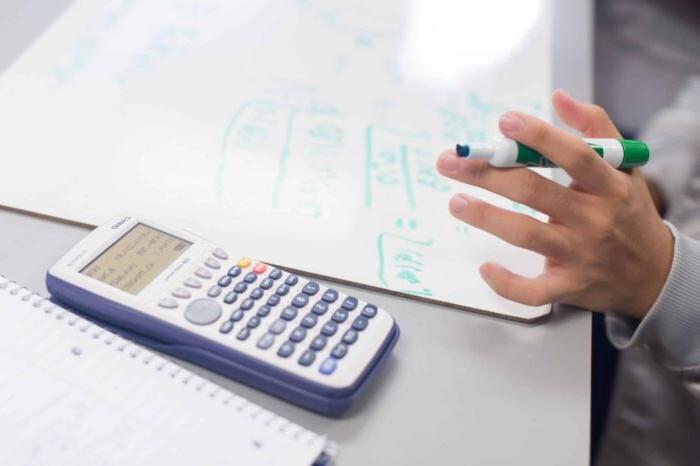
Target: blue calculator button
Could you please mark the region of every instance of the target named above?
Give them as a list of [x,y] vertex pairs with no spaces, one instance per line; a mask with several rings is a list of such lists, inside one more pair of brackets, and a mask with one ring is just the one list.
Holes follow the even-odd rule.
[[285,341],[279,348],[277,352],[277,355],[281,357],[286,358],[290,356],[294,351],[295,347],[294,343],[290,341]]
[[342,304],[342,307],[347,310],[350,311],[354,310],[357,306],[358,302],[357,298],[352,297],[348,296],[350,297],[346,297]]
[[338,343],[332,350],[330,355],[337,359],[341,359],[347,354],[348,348],[345,344],[341,343]]
[[337,323],[333,321],[327,321],[323,326],[321,330],[322,334],[329,337],[334,335],[337,331],[338,327]]
[[377,308],[376,306],[371,304],[367,304],[363,309],[361,313],[364,317],[371,318],[373,318],[377,313]]
[[241,303],[240,308],[244,311],[246,311],[252,308],[254,304],[254,300],[250,298],[247,298]]
[[278,269],[274,269],[270,272],[269,277],[274,280],[275,280],[279,279],[282,275],[282,272]]
[[259,287],[265,290],[270,289],[274,283],[272,279],[270,278],[266,278],[260,283]]
[[269,306],[273,307],[277,305],[280,301],[280,297],[279,296],[275,294],[276,295],[271,295],[268,299],[266,304]]
[[286,329],[286,325],[287,325],[286,321],[282,319],[278,319],[272,323],[269,327],[268,329],[270,333],[277,335],[277,334],[281,334]]
[[233,311],[230,316],[230,320],[235,322],[239,321],[243,318],[244,314],[244,313],[241,309],[237,309]]
[[228,275],[234,278],[241,274],[241,268],[237,266],[234,266],[230,268],[228,272]]
[[303,341],[306,336],[307,330],[301,327],[297,327],[290,333],[289,338],[291,341],[297,343]]
[[208,296],[213,298],[218,296],[221,294],[222,290],[222,288],[217,285],[213,285],[209,290],[207,294]]
[[256,315],[260,317],[266,317],[271,311],[271,310],[270,306],[266,305],[264,305],[260,307],[261,308],[257,311]]
[[256,345],[258,348],[263,349],[267,349],[271,347],[273,345],[274,341],[274,335],[270,333],[266,333],[259,339]]
[[310,348],[316,351],[320,351],[321,350],[325,347],[327,342],[327,338],[326,337],[322,335],[317,335],[312,341],[310,345]]
[[342,342],[346,344],[350,345],[357,341],[358,335],[357,331],[353,330],[354,329],[350,329],[345,332],[345,333],[342,338]]
[[244,293],[247,289],[247,284],[244,282],[240,282],[235,285],[234,290],[237,293]]
[[289,288],[288,286],[283,284],[284,285],[281,285],[277,288],[276,293],[277,294],[280,296],[284,296],[289,293]]
[[347,318],[348,316],[348,312],[344,310],[340,309],[336,310],[331,317],[332,320],[336,322],[340,323],[344,322]]
[[367,318],[362,316],[357,316],[354,320],[352,324],[352,328],[356,330],[361,331],[367,328],[368,323],[368,319]]
[[308,302],[308,296],[304,294],[297,294],[293,299],[292,304],[295,306],[300,308],[305,306]]
[[314,313],[310,313],[306,315],[305,315],[300,324],[304,327],[309,329],[314,327],[316,325],[317,321],[317,317]]
[[316,294],[319,291],[320,287],[318,283],[313,281],[311,281],[306,284],[302,290],[303,293],[307,295],[312,296]]
[[318,371],[325,375],[329,375],[333,373],[335,370],[337,366],[337,361],[335,358],[329,357],[324,360],[321,364]]
[[263,295],[264,292],[260,287],[253,289],[250,295],[251,298],[256,300],[261,298]]
[[332,303],[336,301],[338,297],[338,292],[333,289],[329,289],[324,292],[324,293],[322,297],[323,301],[327,302],[328,303]]
[[298,363],[303,366],[309,366],[314,362],[316,355],[315,351],[311,350],[307,350],[298,358]]
[[252,329],[258,327],[260,323],[260,318],[256,316],[252,316],[248,321],[247,323],[247,327]]
[[297,284],[298,282],[298,276],[294,275],[295,274],[290,274],[285,281],[285,284],[289,286],[293,286]]
[[230,321],[232,320],[226,320],[221,326],[219,330],[220,332],[224,334],[228,334],[233,328],[234,322]]
[[281,315],[282,319],[284,319],[290,321],[294,319],[297,315],[297,309],[293,307],[289,306],[288,306],[282,311]]
[[224,296],[224,301],[226,304],[230,304],[234,303],[237,299],[238,295],[235,291],[230,291],[232,292],[227,293],[225,297]]
[[249,328],[245,327],[244,327],[238,333],[236,338],[241,341],[245,340],[250,336],[251,332]]
[[218,281],[218,285],[221,287],[226,287],[230,285],[232,280],[233,279],[229,276],[228,275],[221,277],[222,278]]
[[318,315],[322,315],[326,313],[328,309],[328,305],[324,302],[322,301],[318,301],[320,302],[315,303],[311,310],[312,310],[312,312]]
[[244,281],[250,284],[251,283],[255,282],[257,278],[257,274],[253,272],[248,272],[244,277]]

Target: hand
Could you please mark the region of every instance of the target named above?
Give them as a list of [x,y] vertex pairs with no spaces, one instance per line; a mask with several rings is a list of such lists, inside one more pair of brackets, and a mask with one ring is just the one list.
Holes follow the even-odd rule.
[[[545,223],[528,216],[499,208],[473,197],[461,193],[452,197],[449,207],[453,216],[512,244],[543,254],[546,259],[543,274],[533,278],[520,276],[495,263],[485,263],[480,268],[481,276],[497,294],[529,306],[560,302],[599,311],[618,311],[640,319],[646,314],[663,288],[673,257],[673,236],[659,216],[639,169],[619,171],[605,162],[579,138],[534,117],[518,112],[509,112],[500,117],[499,128],[503,134],[537,150],[567,172],[572,178],[571,186],[565,187],[528,169],[516,168],[495,168],[482,161],[459,158],[453,149],[442,152],[437,163],[438,171],[445,176],[491,191],[547,214],[550,219]],[[621,138],[619,133],[603,109],[597,106],[578,102],[562,91],[553,93],[554,108],[563,122],[582,132],[584,137]]]

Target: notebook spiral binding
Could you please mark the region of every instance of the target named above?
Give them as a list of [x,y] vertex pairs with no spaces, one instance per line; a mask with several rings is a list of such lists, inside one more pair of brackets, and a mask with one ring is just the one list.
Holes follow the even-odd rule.
[[317,441],[324,441],[325,439],[304,428],[285,419],[251,402],[216,384],[211,382],[155,353],[108,330],[104,329],[81,317],[53,303],[49,299],[34,292],[0,275],[0,291],[6,292],[24,302],[30,302],[33,308],[39,312],[43,311],[47,315],[53,315],[58,320],[63,322],[81,332],[103,341],[105,345],[112,346],[118,351],[134,359],[140,359],[142,363],[153,368],[158,371],[166,372],[174,380],[179,380],[183,385],[192,387],[194,391],[233,408],[243,415],[247,415],[252,419],[257,419],[271,429],[277,429],[280,433],[289,435],[295,440],[312,444]]

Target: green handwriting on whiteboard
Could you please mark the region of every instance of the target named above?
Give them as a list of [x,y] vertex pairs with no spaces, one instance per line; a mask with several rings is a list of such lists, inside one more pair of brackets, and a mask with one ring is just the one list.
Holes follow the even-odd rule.
[[392,233],[384,232],[377,235],[378,272],[378,278],[381,284],[390,289],[419,296],[432,296],[432,290],[424,285],[422,276],[425,272],[425,258],[430,248],[433,244],[433,240],[416,240]]

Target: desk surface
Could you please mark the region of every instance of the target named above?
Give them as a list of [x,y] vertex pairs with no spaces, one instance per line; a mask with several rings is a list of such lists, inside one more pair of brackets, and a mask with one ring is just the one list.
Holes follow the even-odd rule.
[[[518,464],[561,465],[588,464],[590,387],[590,314],[557,309],[546,323],[530,326],[347,287],[340,287],[389,309],[402,327],[402,336],[389,363],[368,394],[340,421],[319,416],[188,364],[189,368],[239,394],[306,427],[324,433],[340,444],[339,464],[421,465],[426,464]],[[45,294],[44,278],[46,270],[59,256],[86,234],[88,230],[0,209],[0,273]],[[0,71],[69,1],[32,2],[9,0],[0,4]],[[584,40],[575,48],[561,47],[567,54],[555,51],[555,82],[583,97],[590,97],[590,44]],[[590,12],[588,2],[561,2],[561,15],[571,21],[556,21],[555,34],[563,38],[590,37]]]

